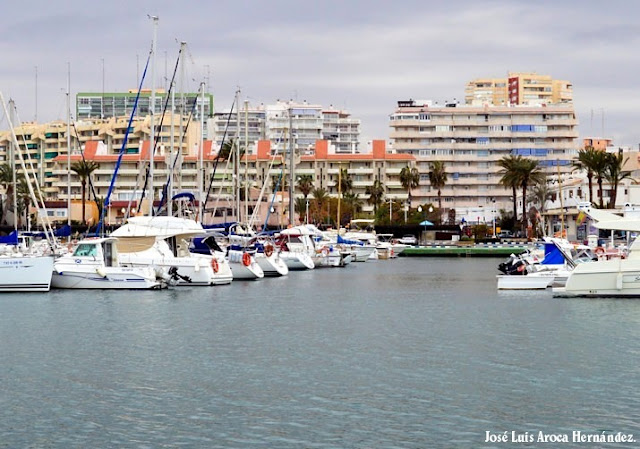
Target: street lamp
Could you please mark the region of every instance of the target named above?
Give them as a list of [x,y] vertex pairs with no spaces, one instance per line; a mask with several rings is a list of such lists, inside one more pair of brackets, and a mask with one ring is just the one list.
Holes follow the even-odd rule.
[[496,238],[496,215],[495,204],[496,202],[494,198],[492,201],[492,207],[493,225],[493,238]]

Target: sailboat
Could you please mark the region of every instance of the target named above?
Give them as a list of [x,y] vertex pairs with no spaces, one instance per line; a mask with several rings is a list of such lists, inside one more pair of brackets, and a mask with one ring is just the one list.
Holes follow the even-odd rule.
[[[11,234],[16,238],[8,242],[11,250],[0,255],[0,292],[50,291],[55,248],[55,239],[47,222],[42,218],[48,245],[49,246],[37,248],[18,248],[17,216],[14,220],[15,231]],[[6,116],[9,120],[9,125],[15,153],[12,157],[12,161],[15,161],[15,154],[17,154],[28,185],[31,201],[35,204],[44,204],[41,197],[39,203],[36,199],[32,184],[31,177],[35,178],[34,172],[27,169],[13,125],[10,119],[10,115],[2,93],[0,93],[0,98]],[[13,169],[15,186],[15,168]]]

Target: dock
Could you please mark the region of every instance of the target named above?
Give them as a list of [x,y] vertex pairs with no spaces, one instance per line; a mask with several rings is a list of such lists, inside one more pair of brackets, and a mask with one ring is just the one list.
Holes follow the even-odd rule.
[[407,248],[398,256],[403,257],[496,257],[507,257],[512,254],[519,254],[531,248],[523,244],[475,244],[473,245],[429,245]]

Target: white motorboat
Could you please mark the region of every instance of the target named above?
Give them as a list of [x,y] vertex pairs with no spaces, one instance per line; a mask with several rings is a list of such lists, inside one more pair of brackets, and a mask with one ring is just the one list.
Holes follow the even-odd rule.
[[[626,256],[610,259],[602,258],[596,261],[577,265],[568,278],[564,287],[552,289],[554,296],[563,297],[569,296],[594,297],[640,297],[640,240],[636,239],[631,245]],[[582,209],[595,220],[602,219],[596,223],[596,227],[601,229],[640,232],[640,220],[615,216],[610,217],[597,210],[592,212],[587,209]]]
[[546,238],[544,246],[544,257],[540,258],[528,251],[517,256],[513,254],[505,261],[499,264],[498,268],[503,274],[497,276],[497,289],[524,290],[546,289],[548,287],[559,287],[565,285],[569,275],[576,265],[592,261],[595,257],[588,246],[580,245],[574,245],[563,239],[553,238]]
[[118,238],[118,247],[122,264],[133,266],[150,266],[156,269],[161,277],[166,276],[170,271],[178,286],[205,286],[227,284],[231,283],[233,274],[228,263],[225,259],[223,253],[198,254],[190,252],[190,243],[193,238],[206,233],[200,224],[190,219],[167,216],[150,217],[146,216],[130,217],[126,224],[115,230],[111,235]]
[[91,238],[81,240],[75,248],[73,252],[57,259],[53,264],[53,273],[51,284],[54,288],[75,289],[158,289],[167,285],[157,278],[156,271],[150,266],[121,266],[119,259],[115,238]]

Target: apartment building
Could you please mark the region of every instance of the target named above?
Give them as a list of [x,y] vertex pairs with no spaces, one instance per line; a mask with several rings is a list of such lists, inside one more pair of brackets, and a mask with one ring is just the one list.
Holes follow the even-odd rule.
[[308,154],[313,151],[316,140],[326,140],[332,143],[337,153],[360,153],[360,120],[353,118],[348,112],[306,103],[300,103],[291,101],[285,102],[278,100],[275,104],[252,106],[246,101],[237,112],[228,110],[214,113],[213,134],[214,147],[220,148],[224,140],[238,139],[243,147],[246,140],[249,154],[255,154],[257,142],[261,140],[269,140],[272,144],[272,151],[285,154],[291,144],[300,152]]
[[[137,89],[132,89],[127,92],[81,92],[76,95],[76,116],[77,120],[88,119],[106,119],[114,117],[129,117],[133,110],[138,93]],[[173,100],[175,106],[173,113],[185,116],[193,115],[194,119],[200,120],[203,101],[202,93],[176,93]],[[135,117],[144,117],[150,114],[151,108],[151,89],[141,89]],[[162,114],[166,103],[171,113],[172,98],[167,98],[169,94],[163,89],[155,89],[155,95],[154,114]],[[213,111],[213,94],[204,93],[204,117],[210,117]]]
[[449,104],[444,106],[434,106],[430,101],[398,101],[396,111],[390,116],[391,138],[395,153],[415,156],[421,179],[419,188],[411,192],[418,203],[437,202],[437,192],[431,188],[429,181],[430,162],[443,160],[448,178],[447,184],[441,191],[444,213],[448,209],[455,209],[457,220],[464,218],[469,221],[476,221],[477,217],[489,218],[501,209],[512,210],[512,192],[501,186],[498,162],[503,156],[516,155],[532,158],[549,174],[565,174],[571,172],[571,163],[578,150],[578,122],[572,105],[526,106],[477,106]]
[[534,73],[509,72],[506,78],[485,78],[475,79],[467,83],[465,90],[465,104],[474,106],[493,105],[539,105],[564,104],[573,102],[573,92],[572,85],[569,81],[553,79],[550,75],[541,75]]

